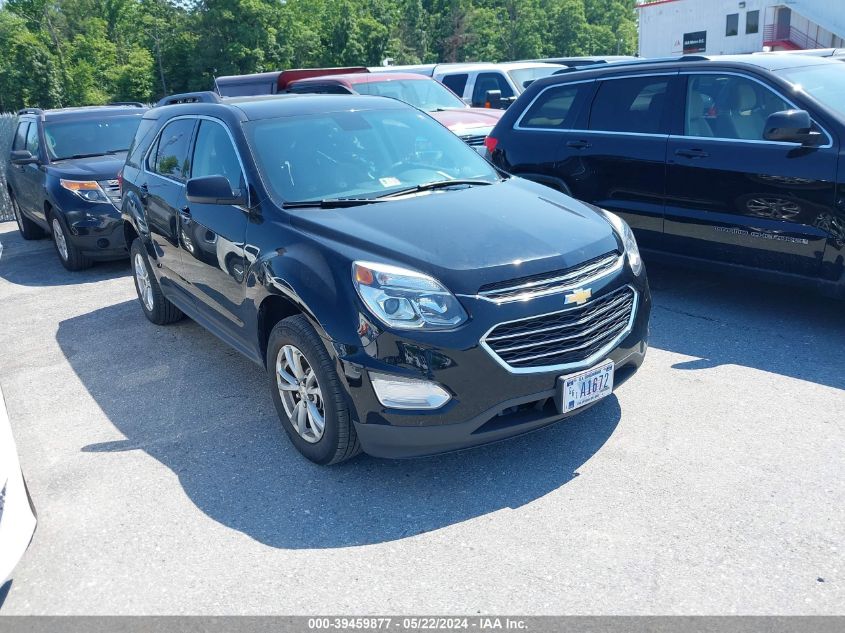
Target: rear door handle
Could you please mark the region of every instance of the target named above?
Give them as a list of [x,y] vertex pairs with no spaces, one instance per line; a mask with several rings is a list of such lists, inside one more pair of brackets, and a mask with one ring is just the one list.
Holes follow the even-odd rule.
[[192,217],[189,207],[185,206],[179,210],[179,214],[182,220],[187,223],[191,221]]
[[674,153],[678,156],[689,158],[691,159],[704,158],[708,157],[709,153],[703,150],[699,149],[677,149]]
[[139,187],[140,196],[139,196],[142,202],[145,202],[148,196],[149,190],[148,186],[146,183],[142,183]]
[[571,148],[576,149],[586,149],[591,147],[591,144],[586,141],[582,140],[571,140],[573,141],[568,141],[566,145]]

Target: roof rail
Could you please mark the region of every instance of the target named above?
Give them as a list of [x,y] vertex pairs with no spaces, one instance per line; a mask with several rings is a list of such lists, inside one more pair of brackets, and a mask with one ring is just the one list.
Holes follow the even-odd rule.
[[212,91],[200,91],[198,92],[193,92],[170,95],[165,97],[158,102],[155,107],[186,103],[219,103],[222,101],[220,95]]
[[115,102],[111,102],[105,105],[112,106],[120,106],[137,107],[141,108],[146,107],[143,103],[139,102],[129,101],[117,101]]
[[708,61],[710,57],[702,55],[684,55],[677,57],[641,58],[630,60],[617,61],[610,63],[595,63],[586,65],[571,67],[565,67],[552,74],[557,75],[599,69],[612,69],[651,64]]
[[18,111],[18,115],[28,114],[32,114],[39,115],[43,114],[43,110],[39,108],[23,108]]

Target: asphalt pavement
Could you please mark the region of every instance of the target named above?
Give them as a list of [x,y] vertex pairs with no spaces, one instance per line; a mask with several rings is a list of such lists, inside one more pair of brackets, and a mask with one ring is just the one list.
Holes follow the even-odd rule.
[[389,461],[363,456],[335,467],[317,467],[298,455],[282,432],[261,369],[190,321],[160,328],[146,321],[137,303],[127,260],[72,274],[61,267],[49,241],[23,242],[12,223],[0,224],[0,382],[40,524],[30,548],[16,570],[2,614],[842,614],[845,605],[845,304],[792,288],[652,264],[648,269],[654,295],[651,346],[643,369],[609,398],[581,415],[521,438],[465,452],[419,460]]

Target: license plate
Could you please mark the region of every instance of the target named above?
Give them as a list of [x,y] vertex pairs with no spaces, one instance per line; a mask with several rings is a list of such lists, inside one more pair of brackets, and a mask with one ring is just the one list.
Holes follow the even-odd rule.
[[609,360],[603,364],[581,372],[561,377],[562,389],[562,413],[570,412],[599,400],[611,394],[613,389],[614,362]]

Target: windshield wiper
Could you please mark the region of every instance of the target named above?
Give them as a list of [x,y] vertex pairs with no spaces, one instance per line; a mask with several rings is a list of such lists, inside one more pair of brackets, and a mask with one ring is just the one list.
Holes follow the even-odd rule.
[[117,149],[115,150],[110,150],[101,152],[91,153],[76,154],[59,158],[54,160],[62,160],[77,159],[94,157],[117,154],[129,151],[125,149]]
[[494,182],[476,179],[456,179],[452,180],[445,180],[426,183],[380,195],[375,198],[380,199],[390,198],[429,190],[444,189],[455,186],[481,186],[494,184]]
[[284,202],[283,209],[320,208],[326,209],[335,208],[345,208],[380,202],[381,201],[373,198],[327,198],[329,199]]

